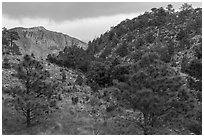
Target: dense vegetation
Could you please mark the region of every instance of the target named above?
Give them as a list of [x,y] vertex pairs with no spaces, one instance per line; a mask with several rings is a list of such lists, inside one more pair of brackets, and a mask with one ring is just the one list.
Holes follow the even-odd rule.
[[5,28],[3,28],[2,33],[2,51],[3,55],[6,54],[13,54],[20,55],[21,53],[19,47],[12,41],[20,39],[19,38],[18,33],[14,31],[10,31]]
[[[88,43],[88,47],[86,51],[74,45],[67,47],[57,55],[55,54],[49,54],[46,61],[41,62],[36,60],[33,55],[25,55],[19,62],[16,68],[15,63],[9,67],[8,59],[4,61],[4,69],[15,68],[14,76],[23,84],[14,90],[10,87],[2,90],[7,94],[11,95],[16,109],[25,112],[29,110],[26,116],[27,125],[30,126],[30,114],[32,109],[32,114],[37,117],[43,118],[45,111],[50,115],[57,115],[58,109],[57,105],[69,98],[60,98],[66,94],[72,101],[73,105],[80,104],[86,108],[77,112],[82,117],[88,113],[93,121],[92,132],[80,134],[193,134],[202,134],[202,8],[195,9],[190,5],[186,3],[181,6],[180,11],[176,12],[170,4],[165,8],[152,8],[150,12],[147,12],[131,20],[127,19],[111,29],[99,37]],[[60,68],[58,71],[60,82],[53,81],[50,74],[53,70],[49,72],[45,70],[41,63],[50,64]],[[12,45],[12,41],[7,40],[5,28],[3,31],[3,45]],[[66,74],[71,70],[75,72],[76,76],[74,81],[68,81],[68,77],[72,74]],[[60,110],[67,115],[65,104]],[[70,134],[61,129],[58,134]],[[55,113],[48,113],[54,108]],[[63,114],[61,114],[61,123],[63,120]],[[30,75],[26,75],[28,70]],[[14,40],[16,38],[9,38]],[[61,126],[68,126],[64,124]],[[72,88],[66,89],[71,86]]]

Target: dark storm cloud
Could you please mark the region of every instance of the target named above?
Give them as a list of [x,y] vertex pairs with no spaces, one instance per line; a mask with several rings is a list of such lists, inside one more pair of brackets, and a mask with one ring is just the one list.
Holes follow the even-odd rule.
[[48,18],[56,21],[69,20],[80,18],[94,17],[99,16],[104,16],[112,14],[125,13],[131,12],[130,11],[129,6],[133,6],[130,3],[130,5],[126,3],[125,5],[129,5],[125,10],[124,5],[125,4],[117,3],[3,3],[3,13],[13,18],[18,18],[29,17],[33,18],[37,17],[42,18]]
[[[103,16],[106,16],[118,14],[123,14],[148,11],[153,7],[162,7],[160,6],[167,7],[165,6],[169,3],[164,3],[158,2],[160,3],[142,2],[94,2],[57,2],[35,2],[37,3],[31,2],[5,2],[1,5],[3,5],[2,9],[4,14],[11,18],[18,19],[27,17],[30,18],[47,18],[54,21],[60,21],[77,19],[84,18]],[[180,5],[183,3],[178,3],[176,4]]]

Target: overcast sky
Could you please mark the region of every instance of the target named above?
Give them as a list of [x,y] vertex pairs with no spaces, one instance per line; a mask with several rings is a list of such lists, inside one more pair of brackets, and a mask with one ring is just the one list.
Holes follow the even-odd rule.
[[[110,27],[118,24],[122,21],[126,19],[131,19],[146,11],[150,11],[151,8],[156,7],[156,8],[163,7],[165,8],[167,5],[171,3],[177,11],[182,4],[181,2],[175,3],[169,2],[168,3],[162,2],[117,2],[95,2],[97,3],[91,2],[66,2],[68,3],[63,2],[57,3],[58,2],[53,3],[39,2],[34,3],[32,2],[17,2],[19,3],[11,2],[8,3],[4,2],[2,4],[2,27],[10,28],[19,27],[25,27],[44,26],[46,29],[64,33],[77,38],[86,42],[96,37],[110,29]],[[190,5],[191,3],[194,8],[198,7],[202,7],[200,3],[194,3],[188,2]]]

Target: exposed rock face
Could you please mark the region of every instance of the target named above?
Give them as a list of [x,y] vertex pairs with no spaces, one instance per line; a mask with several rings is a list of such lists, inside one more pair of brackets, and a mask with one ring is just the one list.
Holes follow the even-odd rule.
[[22,53],[33,53],[37,56],[41,57],[45,57],[50,53],[58,53],[60,49],[61,50],[65,48],[63,47],[69,46],[76,45],[83,48],[84,49],[86,49],[88,45],[84,42],[81,41],[77,39],[64,34],[47,30],[44,27],[40,26],[41,27],[25,28],[20,27],[11,29],[10,30],[18,32],[20,39],[14,42],[21,48]]

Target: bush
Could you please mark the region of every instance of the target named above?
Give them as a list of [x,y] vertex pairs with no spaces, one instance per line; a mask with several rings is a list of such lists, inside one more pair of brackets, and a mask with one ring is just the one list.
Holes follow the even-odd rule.
[[129,52],[126,44],[123,44],[119,46],[115,52],[116,52],[116,54],[122,57],[125,57]]
[[99,62],[95,61],[93,61],[90,66],[87,76],[88,82],[91,87],[91,83],[95,83],[100,87],[104,87],[110,85],[111,85],[110,75],[109,74],[108,69],[109,71],[109,66],[104,63]]

